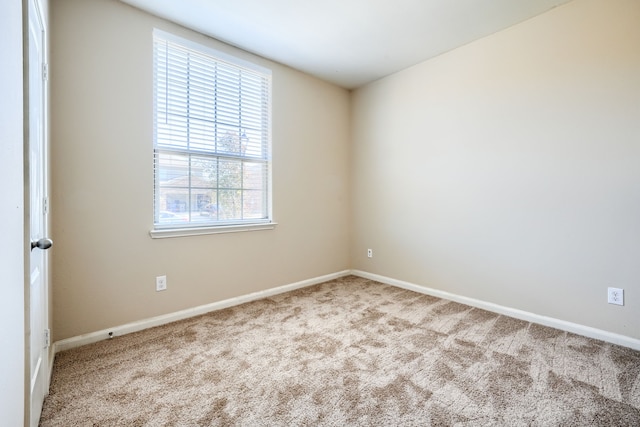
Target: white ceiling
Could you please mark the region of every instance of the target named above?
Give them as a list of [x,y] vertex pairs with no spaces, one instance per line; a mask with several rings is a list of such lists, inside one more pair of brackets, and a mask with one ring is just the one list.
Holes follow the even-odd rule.
[[141,9],[245,50],[292,67],[349,89],[355,88],[533,17],[570,0],[120,0]]

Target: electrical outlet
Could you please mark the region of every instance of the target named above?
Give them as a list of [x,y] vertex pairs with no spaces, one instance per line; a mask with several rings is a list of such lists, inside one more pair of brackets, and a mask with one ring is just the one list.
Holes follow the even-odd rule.
[[619,288],[615,288],[609,287],[608,290],[608,304],[624,305],[624,290]]
[[156,291],[162,291],[167,289],[167,280],[166,276],[159,276],[157,277],[156,278]]
[[373,250],[371,249],[367,249],[367,256],[368,258],[372,258],[373,256]]

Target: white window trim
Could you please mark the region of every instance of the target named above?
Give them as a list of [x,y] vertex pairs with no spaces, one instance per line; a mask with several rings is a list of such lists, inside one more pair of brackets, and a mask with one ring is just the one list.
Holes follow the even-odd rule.
[[241,224],[214,226],[180,228],[152,229],[149,233],[152,239],[184,237],[201,235],[218,234],[242,232],[252,231],[269,230],[274,230],[279,223],[273,222],[267,222],[263,223]]
[[[269,220],[261,223],[257,222],[242,224],[216,225],[209,225],[200,227],[158,228],[154,224],[149,232],[150,238],[155,239],[183,237],[203,235],[232,233],[252,231],[271,230],[275,229],[278,223],[273,220],[272,191],[272,170],[269,171],[268,177],[267,190],[271,200],[268,204],[268,214]],[[244,60],[226,53],[187,39],[183,38],[162,30],[154,28],[153,34],[172,42],[178,43],[188,48],[207,53],[221,60],[235,64],[239,66],[254,70],[267,75],[273,75],[271,69],[260,66],[252,62]],[[272,118],[269,116],[269,122],[272,123]],[[271,141],[268,148],[271,152]],[[272,111],[270,107],[269,112],[271,117]]]

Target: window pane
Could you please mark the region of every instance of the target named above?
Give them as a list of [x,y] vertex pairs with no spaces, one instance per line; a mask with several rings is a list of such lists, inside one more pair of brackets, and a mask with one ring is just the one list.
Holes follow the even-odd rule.
[[158,223],[163,224],[174,224],[181,225],[188,221],[187,215],[172,212],[170,211],[159,211]]
[[264,163],[245,162],[243,166],[243,189],[261,190],[265,188],[264,175]]
[[191,222],[205,222],[216,221],[218,220],[217,197],[217,190],[207,190],[202,189],[194,191],[192,195],[192,201]]
[[205,151],[211,151],[215,150],[216,128],[215,123],[210,121],[191,118],[189,122],[189,132],[190,148]]
[[218,157],[210,157],[192,156],[192,173],[193,179],[191,185],[202,188],[216,188],[218,185]]
[[241,142],[241,137],[239,133],[237,128],[236,128],[221,124],[219,124],[218,129],[218,140],[217,149],[219,153],[234,154],[243,154]]
[[264,192],[260,190],[250,191],[252,190],[245,190],[243,193],[243,219],[259,219],[266,218],[265,201],[266,203]]
[[241,190],[219,190],[219,212],[218,212],[220,220],[235,220],[242,219],[242,194]]
[[265,150],[266,143],[264,141],[264,137],[261,129],[243,129],[244,136],[246,139],[246,148],[245,152],[247,156],[255,157],[260,158],[266,158],[267,154]]
[[180,214],[180,218],[184,218],[188,217],[189,195],[189,187],[177,188],[165,188],[161,187],[159,192],[160,200],[158,214],[159,214],[158,219],[171,217],[168,215],[159,215],[163,213]]
[[156,179],[161,187],[188,187],[189,163],[189,156],[176,153],[160,152],[156,154]]
[[238,160],[224,159],[220,159],[218,165],[218,181],[220,189],[242,189],[242,161]]

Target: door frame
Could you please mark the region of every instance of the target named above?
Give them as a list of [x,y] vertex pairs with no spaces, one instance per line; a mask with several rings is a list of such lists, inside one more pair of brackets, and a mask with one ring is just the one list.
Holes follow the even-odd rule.
[[25,270],[24,266],[26,254],[24,223],[24,162],[23,149],[24,145],[23,118],[23,43],[24,35],[22,2],[2,1],[0,5],[0,26],[3,30],[3,34],[0,38],[0,50],[3,60],[0,69],[0,142],[2,149],[0,160],[0,192],[3,197],[3,206],[0,210],[0,234],[3,240],[0,249],[0,330],[3,335],[3,348],[0,354],[0,411],[2,422],[8,425],[19,426],[24,423],[24,373],[25,357],[24,302]]

